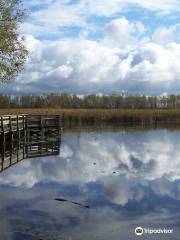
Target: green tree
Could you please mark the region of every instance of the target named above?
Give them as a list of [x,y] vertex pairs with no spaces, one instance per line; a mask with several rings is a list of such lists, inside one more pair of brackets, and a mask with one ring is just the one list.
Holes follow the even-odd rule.
[[22,69],[26,59],[27,53],[28,53],[24,45],[24,38],[19,35],[18,30],[19,24],[24,20],[25,12],[22,6],[22,4],[21,0],[0,0],[0,82],[7,82],[9,81],[17,75]]

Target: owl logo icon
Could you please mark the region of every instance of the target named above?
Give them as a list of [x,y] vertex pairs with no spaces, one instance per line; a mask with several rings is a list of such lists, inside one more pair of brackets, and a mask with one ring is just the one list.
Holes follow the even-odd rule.
[[139,236],[143,235],[143,228],[141,227],[136,227],[135,230],[135,234]]

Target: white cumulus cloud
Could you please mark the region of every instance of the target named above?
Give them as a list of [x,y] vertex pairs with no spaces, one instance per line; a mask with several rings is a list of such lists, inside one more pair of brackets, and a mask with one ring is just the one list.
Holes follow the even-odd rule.
[[[139,45],[133,45],[130,43],[126,46],[109,46],[104,40],[99,42],[90,40],[80,39],[67,39],[56,41],[48,41],[38,40],[31,36],[27,36],[27,44],[30,54],[24,73],[15,81],[10,85],[4,87],[4,92],[12,91],[10,92],[17,92],[17,85],[19,93],[24,93],[60,92],[64,91],[78,93],[100,92],[105,93],[120,92],[124,90],[131,92],[152,93],[159,94],[163,92],[176,92],[180,91],[180,83],[179,79],[180,73],[180,44],[174,42],[164,45],[149,41],[143,43]],[[120,23],[130,26],[126,33],[126,28],[122,29],[122,35],[126,38],[131,37],[130,33],[133,29],[125,19],[121,19]],[[121,35],[121,30],[118,31],[117,36]],[[111,35],[115,34],[112,29]],[[110,22],[109,28],[112,27]]]

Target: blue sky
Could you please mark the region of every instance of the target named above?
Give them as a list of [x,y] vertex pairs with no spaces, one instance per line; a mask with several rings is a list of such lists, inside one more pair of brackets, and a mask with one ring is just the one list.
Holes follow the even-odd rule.
[[29,49],[29,57],[24,70],[22,74],[15,79],[9,86],[1,86],[0,91],[12,94],[39,94],[53,92],[65,92],[81,94],[97,93],[106,93],[104,94],[127,92],[134,94],[139,93],[157,95],[164,93],[180,93],[180,29],[180,0],[153,0],[149,1],[141,0],[113,0],[109,1],[101,0],[32,0],[23,2],[28,11],[29,15],[26,21],[20,28],[20,34],[25,35],[27,48]]

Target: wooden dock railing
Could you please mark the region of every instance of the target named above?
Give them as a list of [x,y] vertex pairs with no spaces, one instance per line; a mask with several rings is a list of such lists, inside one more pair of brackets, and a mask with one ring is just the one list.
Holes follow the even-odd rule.
[[0,119],[0,172],[7,168],[16,163],[26,158],[38,157],[55,155],[59,154],[59,150],[61,138],[61,126],[62,128],[61,120],[61,116],[57,115],[50,116],[38,115],[33,116],[23,114],[25,115],[21,115],[1,116]]
[[9,115],[11,116],[1,116],[0,119],[0,134],[3,133],[7,133],[12,131],[16,131],[25,129],[26,120],[28,115],[17,115],[19,116],[13,115]]

